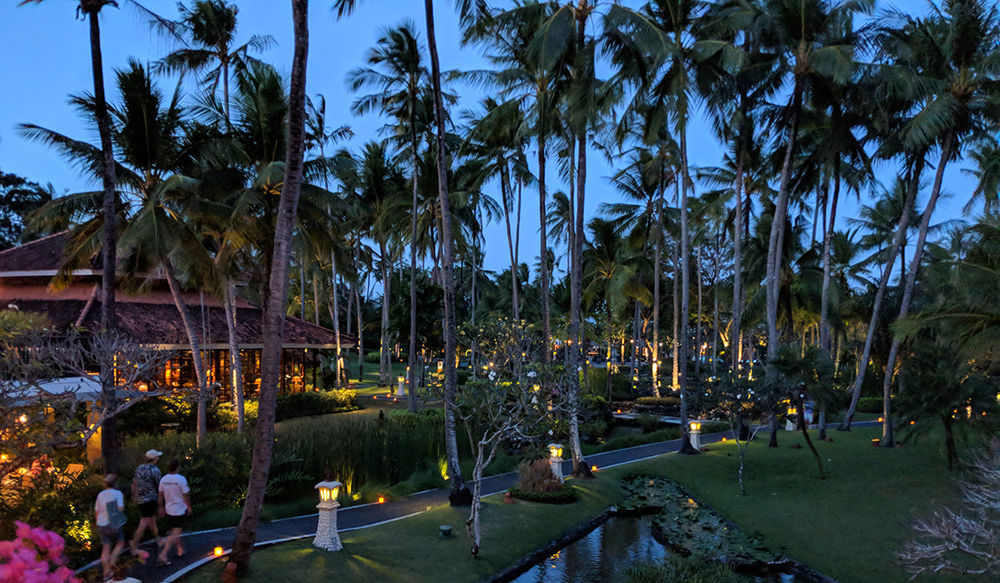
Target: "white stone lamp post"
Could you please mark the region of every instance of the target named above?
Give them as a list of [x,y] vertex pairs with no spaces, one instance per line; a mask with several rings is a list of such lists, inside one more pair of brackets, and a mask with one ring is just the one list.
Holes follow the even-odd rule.
[[700,439],[701,431],[701,421],[693,421],[689,423],[690,431],[690,435],[691,445],[697,450],[701,449]]
[[396,394],[397,397],[402,397],[406,396],[406,376],[398,376],[397,379],[398,384]]
[[563,459],[562,460],[563,444],[551,443],[548,446],[550,454],[549,462],[553,473],[560,481],[564,481],[564,477],[562,469],[562,465]]
[[316,484],[315,488],[319,490],[320,502],[317,506],[319,513],[317,530],[313,545],[321,549],[329,551],[340,551],[343,547],[337,529],[337,509],[340,505],[337,498],[342,483],[335,481],[324,481]]

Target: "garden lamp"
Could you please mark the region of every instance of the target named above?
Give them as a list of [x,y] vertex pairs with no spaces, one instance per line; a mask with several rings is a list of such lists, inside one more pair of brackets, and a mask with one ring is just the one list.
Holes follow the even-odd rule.
[[697,451],[701,449],[700,439],[701,431],[701,421],[693,421],[689,423],[691,444]]
[[321,549],[329,551],[340,551],[343,547],[337,529],[337,522],[336,517],[337,509],[340,505],[337,499],[342,483],[335,481],[323,481],[314,486],[319,492],[320,502],[317,506],[319,513],[317,530],[313,545]]
[[558,443],[551,443],[547,446],[550,453],[549,464],[553,473],[559,481],[564,481],[564,477],[562,469],[562,461],[563,445]]

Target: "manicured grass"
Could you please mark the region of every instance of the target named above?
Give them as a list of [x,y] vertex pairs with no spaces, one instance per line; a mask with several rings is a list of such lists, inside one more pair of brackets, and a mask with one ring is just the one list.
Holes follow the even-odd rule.
[[[341,535],[346,550],[336,553],[314,552],[309,538],[259,550],[254,554],[249,575],[244,581],[270,582],[294,579],[298,583],[340,581],[384,583],[390,582],[475,581],[503,568],[579,523],[598,514],[619,497],[618,474],[609,474],[583,484],[579,502],[569,505],[548,505],[519,501],[514,505],[503,504],[501,496],[488,496],[483,507],[483,544],[479,560],[471,560],[464,522],[468,514],[468,508],[440,507],[414,517],[371,528],[348,532]],[[222,562],[215,562],[183,580],[187,582],[218,582]],[[455,533],[452,538],[443,540],[436,537],[441,524],[451,524]]]
[[[498,495],[488,498],[484,507],[483,548],[480,560],[469,559],[464,524],[468,509],[437,508],[414,517],[371,528],[344,533],[345,551],[338,553],[312,552],[311,538],[263,549],[255,553],[248,581],[284,580],[292,576],[300,583],[339,580],[386,583],[401,581],[475,581],[504,567],[620,500],[619,478],[636,472],[674,478],[701,500],[774,549],[843,582],[907,582],[908,576],[894,561],[894,554],[909,535],[909,523],[934,505],[954,498],[955,490],[937,442],[911,445],[889,450],[870,446],[870,439],[878,435],[878,428],[856,429],[849,433],[830,432],[835,443],[816,442],[829,477],[820,481],[808,449],[791,449],[792,444],[802,442],[799,434],[781,432],[779,449],[768,449],[764,438],[752,444],[746,460],[747,497],[739,497],[736,479],[737,451],[733,443],[713,444],[710,452],[690,457],[673,454],[600,472],[595,480],[572,482],[580,489],[581,501],[571,505],[553,506],[522,502],[505,506]],[[215,563],[194,573],[186,582],[217,581],[222,564]],[[452,524],[456,534],[450,541],[435,537],[440,524]],[[936,576],[933,581],[975,581],[983,578]]]
[[[746,471],[747,497],[740,497],[736,480],[737,453],[735,444],[712,444],[710,452],[692,458],[670,455],[645,463],[628,466],[633,472],[648,471],[673,478],[700,499],[750,533],[757,536],[769,547],[808,565],[842,582],[905,582],[909,576],[893,560],[902,542],[910,536],[909,526],[915,517],[928,513],[936,504],[954,499],[955,488],[938,441],[904,445],[896,450],[873,447],[870,440],[880,435],[880,428],[857,428],[847,433],[830,431],[835,443],[815,442],[829,477],[819,481],[815,462],[807,448],[793,450],[790,445],[803,442],[800,434],[782,432],[779,437],[782,448],[767,449],[765,434],[752,444],[747,455]],[[973,581],[973,577],[938,576],[933,581]]]

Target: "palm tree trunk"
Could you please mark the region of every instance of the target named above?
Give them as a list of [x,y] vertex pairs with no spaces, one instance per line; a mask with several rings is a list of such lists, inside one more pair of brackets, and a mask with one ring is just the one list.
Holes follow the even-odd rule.
[[264,314],[260,397],[250,475],[242,514],[229,560],[237,576],[246,575],[263,504],[271,461],[275,429],[275,410],[282,345],[283,326],[288,288],[289,267],[295,219],[303,176],[306,70],[308,51],[308,0],[292,0],[294,31],[294,47],[289,96],[288,137],[284,177],[275,230],[272,268],[269,274],[269,295]]
[[641,308],[638,300],[634,300],[632,331],[632,335],[630,365],[630,372],[631,386],[633,390],[638,389],[637,382],[638,378],[639,358],[638,352],[640,343],[640,312]]
[[776,357],[780,342],[780,335],[777,327],[780,280],[783,241],[789,195],[792,159],[795,148],[802,104],[802,90],[800,77],[796,75],[793,91],[792,122],[788,133],[785,153],[781,173],[778,197],[775,205],[769,238],[766,268],[766,307],[768,336],[767,345],[767,377],[772,378],[774,374],[772,362]]
[[852,391],[852,399],[838,430],[843,431],[850,430],[852,421],[860,396],[871,353],[872,345],[876,334],[881,306],[892,270],[895,261],[902,247],[906,232],[909,226],[910,213],[913,208],[923,166],[923,153],[917,156],[908,181],[904,203],[902,211],[888,256],[886,260],[874,301],[872,313],[861,358],[859,360],[858,370]]
[[358,382],[362,383],[364,371],[363,368],[364,357],[363,340],[363,317],[361,295],[356,283],[354,292],[356,307],[358,346]]
[[572,379],[569,389],[569,437],[572,455],[573,475],[592,478],[592,472],[583,457],[579,431],[580,380],[579,369],[582,363],[583,350],[582,291],[582,252],[584,236],[585,204],[585,191],[587,168],[586,148],[587,142],[586,131],[581,131],[577,141],[578,154],[577,158],[576,189],[575,235],[573,241],[572,259],[570,336],[574,343],[570,348],[570,372]]
[[652,372],[652,382],[653,396],[660,398],[659,384],[660,364],[660,354],[659,350],[660,338],[659,334],[660,326],[660,302],[661,274],[663,227],[662,215],[663,197],[663,174],[665,170],[661,161],[660,178],[656,197],[654,251],[654,276],[652,313],[653,323]]
[[696,258],[695,273],[697,281],[697,312],[695,350],[697,356],[695,366],[695,374],[696,378],[700,378],[701,366],[701,362],[704,355],[702,348],[703,293],[703,286],[701,268],[701,245],[696,248]]
[[678,352],[679,372],[680,419],[682,432],[681,447],[678,453],[687,454],[699,453],[690,443],[690,430],[688,422],[687,373],[689,342],[687,331],[690,312],[690,279],[688,217],[687,208],[688,190],[691,186],[689,181],[686,139],[686,126],[682,123],[680,127],[680,138],[681,186],[679,203],[681,236],[680,247],[681,276],[680,289],[680,344]]
[[337,267],[336,254],[331,250],[331,288],[332,304],[333,308],[331,316],[335,334],[335,355],[336,361],[335,384],[335,388],[339,389],[343,380],[341,338],[339,314],[339,293],[337,282],[338,277],[337,272]]
[[228,335],[233,396],[237,415],[237,434],[242,433],[245,419],[244,393],[242,361],[237,330],[237,311],[235,285],[233,281],[227,278],[225,282],[224,306]]
[[305,273],[304,262],[299,264],[299,289],[300,311],[300,318],[304,321],[306,321],[306,311],[305,280],[306,282]]
[[829,307],[829,292],[831,277],[831,267],[830,263],[832,240],[837,213],[840,189],[839,164],[839,157],[835,160],[834,183],[833,195],[830,204],[829,221],[824,233],[822,262],[823,266],[823,275],[821,297],[820,338],[820,348],[830,357],[831,353]]
[[543,363],[550,363],[552,358],[551,345],[550,296],[550,289],[548,262],[546,207],[547,203],[546,196],[546,99],[543,78],[539,83],[536,98],[539,110],[538,131],[538,178],[540,230],[539,235],[540,283],[542,299],[542,326],[543,346],[542,355]]
[[504,215],[506,233],[511,270],[511,287],[512,309],[512,316],[515,322],[520,322],[519,305],[517,268],[514,241],[512,231],[510,213],[511,215],[510,202],[511,190],[509,177],[506,168],[501,168],[500,172],[501,192],[501,198]]
[[732,320],[730,328],[730,343],[732,359],[731,367],[734,373],[739,375],[741,366],[742,349],[742,332],[741,328],[742,310],[742,250],[744,211],[742,200],[742,193],[744,185],[744,152],[742,139],[741,138],[737,148],[737,160],[735,180],[735,198],[733,238],[733,283]]
[[413,165],[411,201],[410,273],[410,311],[407,376],[408,388],[408,411],[414,414],[417,410],[416,393],[417,307],[417,271],[416,267],[417,257],[419,173],[418,144],[415,115],[413,109],[414,95],[410,95],[410,145]]
[[197,447],[203,446],[207,433],[207,402],[210,398],[207,385],[201,350],[194,326],[188,313],[175,276],[172,264],[169,259],[165,259],[163,263],[166,277],[173,301],[178,312],[191,348],[193,367],[195,371],[197,387],[196,392],[197,408],[196,431],[196,441]]
[[320,307],[318,285],[318,281],[317,274],[313,271],[312,278],[313,297],[314,303],[314,321],[316,325],[320,325]]
[[392,272],[387,259],[385,243],[380,242],[380,256],[383,290],[382,298],[380,332],[379,365],[379,386],[387,386],[389,382],[389,372],[390,348],[388,344],[389,324],[389,299],[391,288],[391,282]]
[[711,359],[713,375],[717,374],[718,352],[718,343],[720,335],[719,330],[720,321],[719,316],[718,277],[719,279],[719,250],[717,246],[714,256],[714,276],[712,282],[713,306],[713,322],[712,353]]
[[[917,275],[923,255],[922,253],[933,212],[940,194],[945,168],[952,154],[953,133],[949,131],[942,145],[942,149],[930,197],[923,212],[916,242],[910,266],[906,276],[898,320],[905,318],[908,314]],[[891,388],[894,369],[899,349],[899,340],[894,337],[888,357],[883,385],[883,434],[880,444],[884,447],[894,447],[893,430],[891,415]]]
[[445,378],[444,383],[446,449],[448,470],[451,484],[449,499],[452,505],[467,505],[471,503],[471,494],[463,479],[459,465],[454,406],[454,395],[457,385],[456,357],[457,353],[457,328],[455,318],[455,293],[453,273],[454,256],[448,182],[447,178],[445,138],[444,111],[433,11],[433,0],[424,0],[428,45],[432,69],[431,75],[435,110],[439,208],[441,214],[442,276],[444,303]]
[[[102,269],[100,323],[102,334],[113,334],[117,328],[115,304],[117,228],[116,221],[117,197],[115,187],[116,171],[111,133],[111,120],[108,113],[104,86],[103,63],[99,22],[99,13],[104,3],[81,3],[79,8],[87,11],[95,108],[94,112],[99,133],[102,156],[102,218],[103,222],[101,251]],[[102,435],[101,450],[105,472],[118,472],[121,446],[114,417],[102,423]],[[106,406],[113,408],[115,403],[114,372],[110,365],[102,363],[100,373],[103,400]]]

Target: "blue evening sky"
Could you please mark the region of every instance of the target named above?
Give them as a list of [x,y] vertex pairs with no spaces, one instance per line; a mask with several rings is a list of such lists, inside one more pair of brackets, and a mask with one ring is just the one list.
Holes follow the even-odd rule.
[[[18,0],[7,0],[0,9],[0,53],[3,57],[0,99],[0,168],[42,183],[51,182],[59,193],[99,188],[99,183],[79,173],[50,149],[22,138],[16,130],[17,123],[32,122],[78,138],[98,141],[66,101],[69,94],[92,90],[88,26],[75,17],[76,0],[47,0],[37,5],[18,6]],[[330,8],[332,1],[312,1],[310,9],[310,50],[307,82],[309,95],[325,94],[330,125],[350,124],[355,132],[354,145],[377,137],[377,131],[385,122],[376,116],[354,117],[348,110],[354,97],[344,83],[348,70],[363,64],[365,53],[377,40],[380,29],[411,19],[424,31],[423,1],[417,0],[368,0],[350,17],[338,22]],[[130,56],[147,63],[157,60],[172,48],[171,44],[149,30],[145,20],[122,0],[120,9],[104,8],[101,19],[104,60],[110,99],[115,97],[111,90],[112,68],[123,66]],[[290,2],[279,0],[239,0],[239,43],[253,34],[271,34],[278,44],[261,57],[287,74],[291,63],[292,34]],[[475,69],[487,66],[475,47],[460,48],[457,20],[450,1],[438,0],[435,7],[440,57],[444,69]],[[616,198],[607,181],[614,167],[594,151],[589,157],[587,216],[594,215],[599,204]],[[954,196],[939,203],[936,220],[960,217],[962,204],[975,184],[958,170],[961,164],[953,164],[946,174],[945,190]],[[690,131],[689,148],[692,166],[719,164],[721,147],[699,115]],[[525,188],[520,260],[533,264],[538,252],[537,192]],[[495,223],[486,229],[486,269],[500,270],[509,266],[503,224]],[[460,110],[473,108],[484,93],[479,90],[457,85],[452,89],[461,96]],[[146,0],[145,6],[171,19],[177,15],[174,1]],[[925,2],[909,0],[896,4],[912,12],[925,12]],[[849,200],[841,211],[842,218],[853,214],[857,204]],[[553,171],[549,177],[550,190],[563,189]],[[881,171],[883,181],[891,181],[892,167]],[[172,82],[164,80],[160,83],[164,91],[172,90]]]

